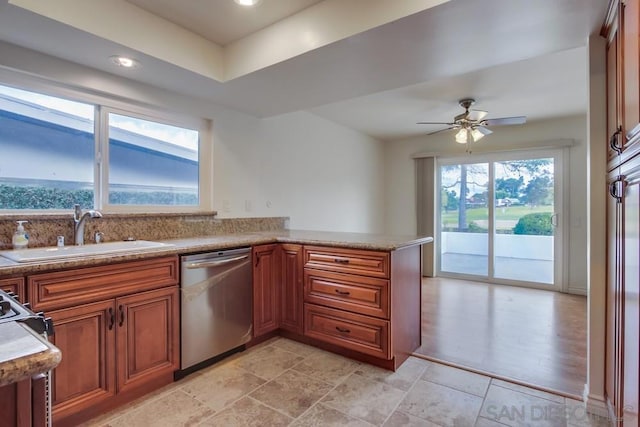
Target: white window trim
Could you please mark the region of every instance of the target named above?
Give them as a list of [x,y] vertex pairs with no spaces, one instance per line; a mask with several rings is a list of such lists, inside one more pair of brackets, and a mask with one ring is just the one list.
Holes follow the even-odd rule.
[[[86,90],[57,83],[41,78],[0,67],[0,84],[24,90],[62,98],[95,106],[94,134],[95,142],[94,171],[94,208],[106,213],[208,213],[213,211],[213,149],[212,120],[188,116],[158,107],[141,105],[123,101]],[[199,165],[199,204],[195,206],[139,205],[112,205],[104,202],[108,195],[108,173],[103,165],[108,165],[108,123],[107,117],[110,112],[199,131],[198,161]],[[50,209],[44,210],[27,209],[23,210],[1,210],[0,215],[35,215],[68,213],[69,209]]]

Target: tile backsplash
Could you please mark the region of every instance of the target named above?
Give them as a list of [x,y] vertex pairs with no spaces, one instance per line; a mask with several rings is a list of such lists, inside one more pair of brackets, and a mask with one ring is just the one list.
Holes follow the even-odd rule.
[[[287,228],[288,217],[236,218],[215,218],[216,213],[191,214],[104,214],[102,218],[89,219],[85,224],[84,240],[86,244],[94,243],[95,232],[101,232],[105,242],[122,240],[132,238],[139,240],[159,240],[228,234],[245,232],[274,231]],[[65,244],[72,246],[74,225],[72,215],[50,215],[0,216],[0,250],[12,249],[12,237],[17,225],[16,221],[22,219],[28,220],[24,227],[29,235],[29,247],[56,246],[58,236],[64,236]]]

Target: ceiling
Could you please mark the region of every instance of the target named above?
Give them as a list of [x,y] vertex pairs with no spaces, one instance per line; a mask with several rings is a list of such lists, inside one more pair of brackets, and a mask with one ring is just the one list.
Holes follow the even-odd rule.
[[[417,121],[447,121],[461,112],[457,99],[468,97],[477,98],[476,108],[490,111],[490,118],[525,114],[531,120],[586,113],[586,44],[589,34],[598,31],[605,14],[606,0],[402,0],[263,0],[256,9],[244,9],[229,0],[111,0],[107,2],[87,2],[83,0],[0,0],[0,40],[152,85],[206,100],[262,118],[298,111],[308,111],[385,141],[425,134],[439,127],[416,125]],[[106,59],[113,54],[133,55],[143,66],[134,70],[121,70]]]

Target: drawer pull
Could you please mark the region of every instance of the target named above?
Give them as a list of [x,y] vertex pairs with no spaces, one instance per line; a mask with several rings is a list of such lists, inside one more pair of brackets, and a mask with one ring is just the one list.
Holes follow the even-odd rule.
[[336,326],[336,330],[342,333],[350,333],[351,331],[349,329],[340,327],[338,326]]
[[334,261],[336,263],[343,264],[347,264],[349,263],[349,259],[337,258],[335,258]]
[[335,289],[335,292],[340,295],[344,295],[346,296],[350,295],[350,292],[348,291],[344,291],[337,289]]

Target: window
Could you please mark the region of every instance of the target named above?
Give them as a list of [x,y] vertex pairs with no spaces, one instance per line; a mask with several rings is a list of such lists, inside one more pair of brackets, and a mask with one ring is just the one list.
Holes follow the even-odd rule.
[[0,210],[68,210],[78,203],[84,208],[96,208],[111,211],[184,211],[207,210],[209,197],[203,197],[205,189],[199,183],[208,181],[202,169],[210,170],[210,164],[200,164],[203,152],[200,142],[207,126],[203,120],[176,119],[160,113],[116,108],[91,99],[91,103],[80,102],[0,85]]

